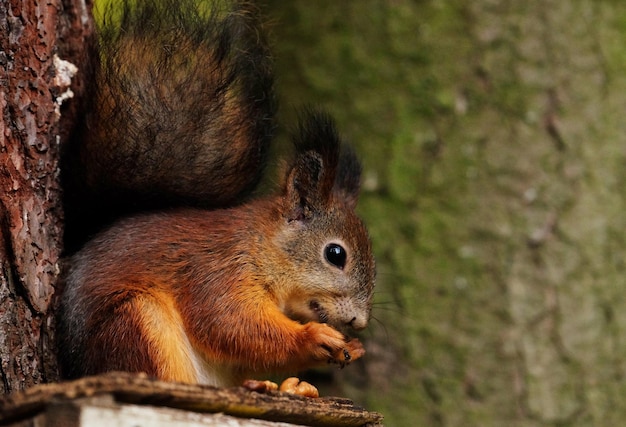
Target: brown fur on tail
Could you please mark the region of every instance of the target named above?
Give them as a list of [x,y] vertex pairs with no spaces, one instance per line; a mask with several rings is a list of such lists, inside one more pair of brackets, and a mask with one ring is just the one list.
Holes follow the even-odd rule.
[[247,2],[214,2],[210,4],[188,0],[122,1],[116,2],[106,11],[93,50],[93,91],[85,101],[87,113],[73,140],[65,147],[62,166],[66,216],[66,250],[72,252],[83,244],[86,237],[116,219],[129,213],[180,206],[222,207],[239,203],[256,187],[263,170],[273,128],[275,107],[271,61],[255,9]]

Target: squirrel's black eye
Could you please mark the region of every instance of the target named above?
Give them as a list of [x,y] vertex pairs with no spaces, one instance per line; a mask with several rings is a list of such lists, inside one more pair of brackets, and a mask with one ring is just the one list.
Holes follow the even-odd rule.
[[338,268],[343,269],[345,265],[347,256],[345,249],[340,245],[332,243],[326,246],[324,252],[326,260],[331,264]]

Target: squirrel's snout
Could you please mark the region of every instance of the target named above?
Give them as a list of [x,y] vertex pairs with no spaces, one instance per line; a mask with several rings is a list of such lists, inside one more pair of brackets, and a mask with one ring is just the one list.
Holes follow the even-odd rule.
[[346,325],[357,331],[361,330],[366,328],[368,321],[367,317],[365,316],[354,316]]
[[352,329],[358,331],[366,328],[369,318],[369,310],[365,310],[355,306],[354,302],[348,297],[343,297],[338,299],[325,301],[323,304],[316,300],[312,300],[309,304],[309,308],[315,315],[320,323],[328,323],[340,330]]
[[369,311],[357,306],[352,299],[347,296],[336,301],[335,308],[338,319],[344,327],[347,327],[357,331],[363,329],[367,326],[369,317]]

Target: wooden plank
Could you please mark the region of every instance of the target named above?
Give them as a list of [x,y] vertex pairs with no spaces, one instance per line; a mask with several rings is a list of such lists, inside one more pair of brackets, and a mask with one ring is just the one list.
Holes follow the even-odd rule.
[[[201,413],[166,407],[159,407],[116,402],[113,395],[100,395],[94,398],[77,399],[53,402],[49,405],[39,425],[66,427],[107,427],[111,426],[122,427],[204,427],[221,426],[244,427],[294,427],[294,424],[254,419],[246,419],[218,413]],[[36,425],[22,427],[35,427]]]
[[250,418],[312,426],[374,426],[382,424],[382,415],[356,406],[349,399],[331,398],[318,398],[314,399],[277,392],[257,393],[240,387],[230,388],[220,388],[198,385],[171,383],[151,379],[142,374],[111,373],[103,375],[85,378],[71,382],[39,385],[20,393],[9,395],[0,399],[0,425],[34,416],[44,411],[51,402],[84,398],[106,394],[112,395],[116,402],[182,409],[198,413],[222,413],[242,418]]

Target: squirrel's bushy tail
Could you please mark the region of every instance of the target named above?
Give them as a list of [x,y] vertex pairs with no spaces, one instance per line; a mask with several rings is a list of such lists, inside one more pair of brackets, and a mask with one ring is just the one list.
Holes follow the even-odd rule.
[[89,235],[118,217],[132,212],[178,206],[224,207],[237,203],[253,190],[260,178],[273,129],[275,107],[271,61],[255,9],[247,2],[176,0],[135,1],[121,0],[112,4],[105,12],[93,49],[92,92],[86,100],[86,113],[77,133],[65,148],[63,166],[66,218],[66,248],[69,252],[79,247]]

